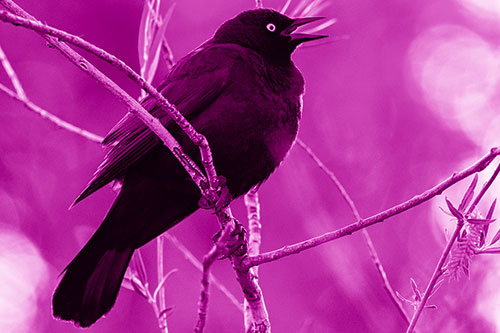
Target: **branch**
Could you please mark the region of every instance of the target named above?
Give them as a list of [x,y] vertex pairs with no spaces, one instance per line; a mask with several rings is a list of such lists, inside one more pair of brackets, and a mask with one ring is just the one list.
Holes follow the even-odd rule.
[[16,74],[6,56],[2,48],[0,46],[0,61],[14,88],[18,97],[22,99],[26,99],[26,95],[24,90]]
[[[185,259],[189,262],[201,272],[203,272],[203,266],[201,262],[197,259],[193,253],[174,236],[167,232],[162,235],[166,238],[184,255]],[[210,283],[213,283],[231,302],[239,311],[244,312],[241,304],[236,298],[214,275],[210,273]]]
[[424,295],[415,312],[412,318],[408,328],[406,332],[411,333],[415,327],[417,321],[426,303],[429,298],[434,287],[436,283],[439,278],[443,273],[443,266],[452,247],[464,223],[465,222],[459,219],[455,230],[442,253],[440,258],[427,287],[425,291]]
[[[249,230],[248,253],[250,255],[258,255],[260,251],[261,239],[261,230],[262,226],[260,222],[260,207],[258,191],[258,187],[253,187],[244,197],[244,202],[247,209],[247,216],[249,223]],[[257,270],[254,271],[257,273]]]
[[[72,62],[100,83],[109,91],[125,103],[131,112],[144,122],[164,143],[172,152],[188,172],[203,194],[212,200],[215,200],[213,192],[216,192],[219,184],[208,143],[205,137],[196,131],[178,110],[170,103],[149,83],[121,60],[114,56],[79,37],[51,27],[38,22],[31,16],[10,0],[0,0],[1,4],[17,15],[0,10],[0,20],[30,29],[41,33],[50,44],[58,49]],[[200,148],[201,161],[207,173],[208,182],[211,194],[202,188],[201,183],[207,181],[197,166],[188,156],[183,153],[179,144],[163,126],[158,119],[149,114],[138,102],[127,94],[119,87],[85,59],[66,45],[59,41],[64,41],[79,47],[93,54],[109,63],[123,72],[157,101],[159,106],[171,117],[188,136],[193,143]]]
[[413,332],[416,324],[425,306],[427,301],[433,293],[436,284],[439,278],[445,271],[443,267],[454,243],[459,235],[467,216],[470,216],[474,211],[477,206],[500,172],[500,164],[499,164],[492,175],[482,188],[469,208],[464,216],[457,218],[457,225],[453,234],[442,253],[431,278],[427,286],[424,294],[413,316],[406,332],[409,333]]
[[0,84],[0,89],[5,93],[14,99],[22,103],[27,109],[32,111],[61,128],[81,136],[91,141],[100,143],[103,138],[95,134],[85,130],[65,121],[36,105],[29,100],[17,75],[10,63],[2,48],[0,46],[0,61],[12,84],[15,89],[15,92],[8,88],[2,84]]
[[160,330],[164,333],[168,333],[168,329],[166,319],[167,315],[172,312],[173,307],[166,308],[159,305],[158,295],[161,289],[163,289],[167,279],[175,273],[178,269],[174,269],[162,276],[152,294],[150,291],[147,274],[140,250],[137,250],[133,257],[125,274],[123,282],[121,286],[136,292],[147,300],[150,305],[152,306],[157,319]]
[[242,269],[248,268],[277,260],[281,258],[285,257],[345,236],[374,224],[379,223],[390,217],[397,215],[426,201],[440,194],[446,189],[465,178],[486,168],[500,153],[500,148],[492,148],[490,152],[478,161],[466,169],[458,173],[454,173],[452,176],[428,190],[400,204],[390,208],[382,212],[339,229],[295,244],[289,245],[277,250],[272,251],[256,256],[247,257],[241,265]]
[[28,100],[26,96],[22,97],[17,94],[13,91],[4,86],[5,85],[0,84],[0,89],[11,97],[20,102],[28,109],[36,113],[46,120],[48,120],[57,126],[61,128],[81,136],[91,141],[98,143],[102,142],[102,137],[65,121],[58,117],[43,109],[37,105]]
[[202,279],[201,281],[202,289],[198,306],[198,320],[194,330],[195,333],[202,333],[204,329],[206,321],[208,305],[209,292],[210,268],[215,261],[222,255],[224,254],[225,247],[229,240],[234,229],[234,224],[229,224],[222,232],[219,238],[214,245],[207,255],[204,256],[203,260]]
[[168,326],[166,318],[166,312],[164,311],[166,308],[165,293],[164,284],[162,284],[162,281],[166,281],[164,273],[164,261],[163,254],[164,240],[161,234],[160,236],[157,237],[157,282],[158,280],[157,292],[155,292],[154,298],[160,311],[159,310],[158,320],[159,328],[166,333],[168,333]]
[[[270,323],[266,307],[264,301],[262,291],[258,283],[258,279],[252,268],[249,269],[241,265],[247,256],[247,251],[236,251],[229,256],[238,282],[243,292],[244,296],[252,315],[251,317],[252,321],[250,327],[245,331],[248,333],[270,333]],[[223,229],[228,222],[236,223],[230,209],[228,208],[224,211],[216,213]]]
[[[244,200],[247,209],[247,213],[249,228],[249,232],[248,249],[247,254],[253,256],[260,254],[261,236],[261,230],[262,226],[260,222],[260,207],[258,191],[258,187],[254,187],[245,195]],[[245,298],[244,305],[244,314],[245,330],[248,331],[251,329],[253,320],[252,312],[248,302]],[[256,279],[258,279],[258,267],[254,267],[253,271]]]
[[[381,262],[370,235],[366,229],[363,229],[362,232],[371,257],[372,261],[376,268],[379,276],[382,280],[383,286],[392,301],[405,321],[408,326],[410,322],[410,319],[406,313],[401,302],[392,287],[387,277],[387,275]],[[299,139],[295,142],[304,150],[318,166],[330,179],[340,191],[341,195],[349,206],[356,220],[360,222],[361,218],[357,208],[344,187],[335,175],[319,158],[312,150],[309,146]]]

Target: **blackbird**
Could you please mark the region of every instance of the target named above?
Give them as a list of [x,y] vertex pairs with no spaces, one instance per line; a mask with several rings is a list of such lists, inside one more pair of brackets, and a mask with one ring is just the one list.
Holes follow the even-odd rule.
[[[243,12],[222,24],[211,38],[178,62],[157,89],[208,139],[218,174],[224,176],[230,195],[235,198],[244,194],[251,188],[267,179],[284,158],[296,138],[302,106],[302,95],[304,91],[304,79],[291,60],[291,54],[299,44],[327,36],[293,32],[296,28],[320,18],[291,18],[269,9],[256,9]],[[74,202],[78,202],[112,181],[122,182],[121,190],[101,225],[88,242],[66,268],[65,273],[53,295],[53,312],[55,317],[73,321],[79,326],[88,327],[109,311],[114,304],[125,272],[134,250],[158,236],[197,210],[201,196],[200,191],[174,156],[160,141],[153,132],[132,114],[127,114],[111,130],[102,142],[109,150],[88,186]],[[186,153],[201,167],[198,149],[150,96],[142,102],[143,107],[160,120],[179,142]]]

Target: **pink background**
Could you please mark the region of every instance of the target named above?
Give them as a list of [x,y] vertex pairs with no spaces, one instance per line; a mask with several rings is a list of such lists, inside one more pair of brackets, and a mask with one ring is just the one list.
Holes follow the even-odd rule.
[[[339,21],[327,30],[332,43],[314,42],[296,52],[293,59],[306,78],[307,92],[299,137],[307,143],[340,178],[365,218],[414,196],[475,161],[498,142],[499,69],[498,42],[500,35],[500,13],[494,2],[466,0],[379,1],[335,0],[322,14]],[[104,155],[98,145],[60,129],[23,108],[20,103],[0,93],[0,332],[77,332],[71,323],[52,320],[50,302],[59,274],[100,223],[116,194],[107,187],[69,211],[67,208],[84,187]],[[404,332],[404,322],[385,293],[361,235],[356,234],[260,267],[261,283],[274,332]],[[127,111],[119,101],[48,46],[37,34],[2,22],[0,26],[0,42],[32,101],[49,111],[81,127],[103,136]],[[299,147],[295,147],[280,168],[261,189],[264,252],[351,224],[355,220],[335,187]],[[406,297],[411,299],[410,276],[423,291],[445,243],[444,229],[451,230],[454,223],[437,208],[445,206],[443,196],[369,229],[393,287]],[[80,36],[118,56],[138,71],[137,36],[143,1],[59,1],[19,1],[20,5],[43,22]],[[499,260],[494,256],[473,258],[470,278],[446,283],[429,302],[439,307],[425,311],[416,327],[422,332],[495,332],[500,326]],[[166,33],[177,60],[210,37],[221,22],[254,5],[253,1],[179,1]],[[176,307],[168,319],[171,332],[190,332],[195,325],[201,274],[166,240],[166,269],[179,269],[166,284],[167,304]],[[152,308],[133,291],[122,290],[112,311],[86,332],[158,332]],[[200,211],[170,231],[200,258],[210,249],[218,223],[210,213]],[[217,289],[212,286],[206,332],[242,332],[242,315]],[[220,261],[212,268],[216,276],[242,301],[242,295],[228,261]],[[139,89],[125,76],[93,56],[84,54],[133,96],[139,96]],[[150,243],[143,252],[153,286],[155,277],[155,243]],[[468,182],[463,182],[444,194],[458,205]],[[246,222],[242,199],[232,204],[235,215]],[[495,184],[480,209],[485,210],[499,190]],[[280,9],[284,2],[267,0],[265,6]],[[11,87],[6,74],[0,70],[0,82]]]

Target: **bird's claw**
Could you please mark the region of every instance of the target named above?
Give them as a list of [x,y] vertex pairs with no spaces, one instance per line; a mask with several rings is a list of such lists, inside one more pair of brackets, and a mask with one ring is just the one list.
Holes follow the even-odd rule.
[[[231,234],[231,237],[225,245],[226,249],[225,254],[218,258],[220,260],[225,259],[232,255],[239,256],[246,254],[247,250],[246,231],[242,224],[235,220],[235,228]],[[212,238],[215,243],[220,237],[223,230],[219,230]]]
[[[198,201],[198,206],[203,209],[215,209],[215,213],[219,213],[225,208],[232,202],[233,198],[226,184],[226,178],[222,176],[218,176],[217,196],[215,200],[211,200],[204,196]],[[202,182],[202,188],[207,191],[209,190],[209,186],[206,182]]]

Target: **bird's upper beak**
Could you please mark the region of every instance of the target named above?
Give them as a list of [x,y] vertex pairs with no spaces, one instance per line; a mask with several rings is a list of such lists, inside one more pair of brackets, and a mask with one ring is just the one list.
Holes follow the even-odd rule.
[[324,17],[307,17],[303,18],[298,18],[294,19],[290,25],[286,29],[281,32],[282,35],[287,36],[291,38],[290,43],[297,45],[304,42],[318,39],[327,37],[329,36],[324,35],[320,35],[304,33],[293,33],[298,27],[309,23],[324,19]]

